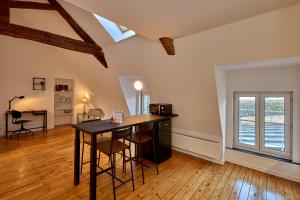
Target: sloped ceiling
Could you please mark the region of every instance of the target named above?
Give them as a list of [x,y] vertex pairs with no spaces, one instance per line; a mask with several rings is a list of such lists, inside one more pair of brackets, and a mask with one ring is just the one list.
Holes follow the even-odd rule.
[[300,3],[300,0],[184,0],[111,0],[65,0],[82,8],[114,21],[120,24],[124,25],[149,39],[157,41],[157,39],[164,36],[175,38],[184,36],[199,32],[250,17],[284,7]]

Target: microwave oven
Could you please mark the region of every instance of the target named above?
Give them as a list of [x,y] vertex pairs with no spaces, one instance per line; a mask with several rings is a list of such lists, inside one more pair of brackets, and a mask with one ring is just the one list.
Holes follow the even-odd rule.
[[172,104],[156,103],[154,104],[150,104],[149,109],[150,107],[150,113],[156,115],[164,116],[168,116],[172,115]]

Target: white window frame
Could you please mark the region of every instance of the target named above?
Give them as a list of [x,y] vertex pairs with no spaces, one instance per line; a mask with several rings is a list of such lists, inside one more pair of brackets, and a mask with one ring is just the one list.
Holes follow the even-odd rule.
[[[291,144],[292,136],[292,92],[234,92],[234,99],[233,101],[234,105],[233,109],[234,113],[233,124],[234,122],[234,137],[233,139],[234,143],[234,147],[248,150],[264,154],[282,158],[291,159],[292,151],[291,153],[292,148]],[[270,149],[264,147],[264,119],[265,121],[264,113],[264,109],[265,103],[264,101],[265,97],[284,97],[285,101],[285,151],[283,152],[278,151]],[[255,146],[244,144],[239,143],[238,139],[239,127],[239,97],[256,97],[256,109],[255,113],[256,117],[255,122],[256,129],[255,138],[256,144]]]
[[[258,138],[259,130],[259,112],[256,111],[259,110],[259,96],[257,93],[245,92],[240,92],[238,93],[234,93],[234,125],[235,129],[234,140],[234,145],[235,147],[247,149],[252,150],[259,150],[259,140],[256,138]],[[255,97],[255,108],[256,106],[255,113],[255,145],[250,145],[239,143],[239,134],[238,136],[239,130],[239,98],[241,97]]]
[[[260,101],[261,103],[260,108],[260,117],[261,115],[260,122],[261,126],[260,127],[260,149],[261,151],[270,155],[283,157],[286,158],[290,158],[290,150],[291,150],[290,146],[291,142],[290,143],[291,133],[290,129],[291,119],[291,94],[285,93],[273,93],[265,92],[260,95]],[[265,140],[264,127],[265,118],[264,113],[265,105],[264,98],[267,97],[284,97],[285,105],[285,151],[283,152],[278,151],[270,149],[264,147],[264,138]]]

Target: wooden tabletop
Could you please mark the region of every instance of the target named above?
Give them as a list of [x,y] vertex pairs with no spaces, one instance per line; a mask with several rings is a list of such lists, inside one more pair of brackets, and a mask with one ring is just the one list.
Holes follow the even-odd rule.
[[166,116],[161,116],[149,114],[144,114],[146,115],[138,115],[126,117],[125,116],[124,123],[120,124],[112,123],[112,121],[110,120],[100,120],[82,123],[80,123],[72,125],[73,128],[78,129],[85,132],[85,133],[94,134],[108,132],[122,128],[124,128],[138,125],[144,123],[161,121],[169,119],[173,117],[176,117],[178,115]]

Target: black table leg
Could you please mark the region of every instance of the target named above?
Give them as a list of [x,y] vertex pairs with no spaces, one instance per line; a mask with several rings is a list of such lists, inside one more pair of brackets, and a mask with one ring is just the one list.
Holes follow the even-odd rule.
[[96,147],[97,143],[96,138],[96,134],[92,134],[91,137],[91,142],[90,159],[90,200],[96,200],[96,184],[97,186],[96,178],[96,174],[97,156],[97,149]]
[[75,133],[74,150],[74,185],[79,185],[80,181],[80,131],[79,129],[75,129]]
[[6,136],[6,140],[8,137],[8,115],[6,112],[5,117],[5,122]]
[[47,133],[47,111],[45,111],[44,118],[44,122],[45,130]]

